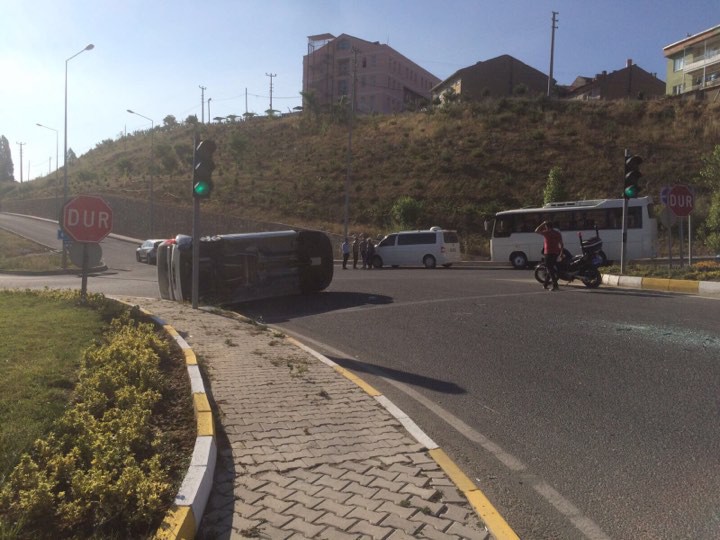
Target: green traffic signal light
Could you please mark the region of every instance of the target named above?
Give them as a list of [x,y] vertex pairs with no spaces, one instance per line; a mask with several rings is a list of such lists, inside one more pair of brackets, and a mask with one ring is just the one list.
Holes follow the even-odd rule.
[[640,186],[638,184],[639,180],[642,176],[639,167],[643,160],[639,155],[626,155],[625,160],[625,167],[624,190],[623,195],[625,199],[636,198],[641,190]]
[[193,189],[193,196],[201,198],[207,198],[210,194],[212,190],[212,182],[207,180],[200,180],[194,182]]
[[209,198],[213,188],[213,184],[211,176],[215,166],[212,157],[217,147],[215,142],[211,140],[204,140],[199,143],[195,149],[194,158],[193,183],[193,197],[198,198]]

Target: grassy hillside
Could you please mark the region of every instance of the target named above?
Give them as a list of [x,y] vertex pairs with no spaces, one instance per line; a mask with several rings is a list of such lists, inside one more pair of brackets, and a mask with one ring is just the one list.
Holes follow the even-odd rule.
[[[387,116],[360,116],[353,122],[350,194],[351,231],[382,232],[394,227],[389,210],[401,196],[409,195],[423,203],[422,217],[412,226],[425,227],[435,225],[456,228],[465,234],[482,234],[482,221],[499,210],[542,203],[542,193],[551,167],[562,167],[568,199],[618,197],[622,189],[624,148],[643,156],[644,194],[658,198],[660,186],[681,182],[691,183],[720,137],[720,103],[670,99],[655,101],[575,102],[512,98],[454,105],[434,111]],[[345,182],[347,177],[349,130],[346,122],[306,114],[302,117],[262,118],[230,124],[199,125],[200,138],[213,138],[217,143],[214,197],[202,206],[218,213],[320,228],[331,232],[342,233]],[[70,194],[99,192],[146,200],[150,167],[151,133],[141,132],[116,140],[103,141],[69,167]],[[156,200],[191,205],[189,181],[192,158],[193,126],[156,127],[153,138]],[[54,175],[20,186],[0,186],[0,198],[34,198],[58,195]],[[700,195],[696,217],[702,219],[704,203]]]

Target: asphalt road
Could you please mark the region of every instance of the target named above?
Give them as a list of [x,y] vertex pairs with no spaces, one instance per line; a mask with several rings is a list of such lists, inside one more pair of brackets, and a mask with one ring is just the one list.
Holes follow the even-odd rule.
[[314,297],[255,302],[241,310],[307,339],[338,363],[360,374],[406,411],[467,471],[522,538],[720,538],[720,434],[718,390],[720,386],[720,301],[696,297],[606,288],[590,291],[581,286],[562,286],[560,293],[545,292],[526,270],[338,270],[329,291]]
[[[578,285],[561,286],[560,293],[544,292],[529,271],[461,269],[422,269],[342,270],[336,267],[335,279],[327,292],[307,297],[293,297],[246,304],[238,309],[297,335],[384,392],[444,448],[484,492],[522,538],[671,538],[714,539],[720,537],[720,332],[720,301],[699,297],[605,288],[590,291]],[[88,291],[157,297],[154,267],[134,262],[135,244],[109,239],[102,243],[109,271],[89,279]],[[20,277],[0,275],[0,286],[79,286],[78,276]],[[0,213],[0,227],[8,219]],[[53,226],[42,234],[55,234]]]

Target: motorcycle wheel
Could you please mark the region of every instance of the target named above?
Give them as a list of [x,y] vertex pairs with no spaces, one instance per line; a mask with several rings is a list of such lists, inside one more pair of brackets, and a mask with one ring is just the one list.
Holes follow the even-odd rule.
[[534,272],[534,276],[536,280],[540,283],[544,285],[548,276],[548,272],[546,266],[542,263],[537,265]]
[[602,282],[602,277],[600,273],[597,269],[593,267],[587,270],[582,277],[582,280],[585,286],[589,288],[595,288],[599,287]]

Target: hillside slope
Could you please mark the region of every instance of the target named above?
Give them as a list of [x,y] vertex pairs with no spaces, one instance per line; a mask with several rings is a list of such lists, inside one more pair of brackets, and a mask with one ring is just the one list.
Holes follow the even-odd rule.
[[[256,119],[240,123],[198,125],[199,136],[217,141],[214,194],[202,207],[221,214],[314,227],[336,233],[342,232],[345,184],[350,169],[350,229],[378,233],[393,227],[389,211],[398,198],[408,195],[423,203],[423,214],[414,227],[437,225],[457,229],[466,234],[481,233],[484,219],[503,209],[540,204],[548,173],[555,166],[562,167],[568,199],[615,198],[621,195],[624,148],[643,156],[643,194],[657,196],[662,185],[692,182],[706,157],[720,140],[719,103],[666,99],[657,101],[575,102],[514,98],[453,105],[440,110],[391,116],[363,116],[354,120],[351,137],[347,123],[320,116]],[[69,194],[95,192],[147,200],[151,161],[151,133],[140,132],[120,139],[103,141],[69,167]],[[155,166],[153,180],[156,200],[191,205],[190,184],[194,127],[189,125],[157,127],[152,142]],[[0,198],[50,198],[59,194],[54,175],[22,185],[0,186]]]

